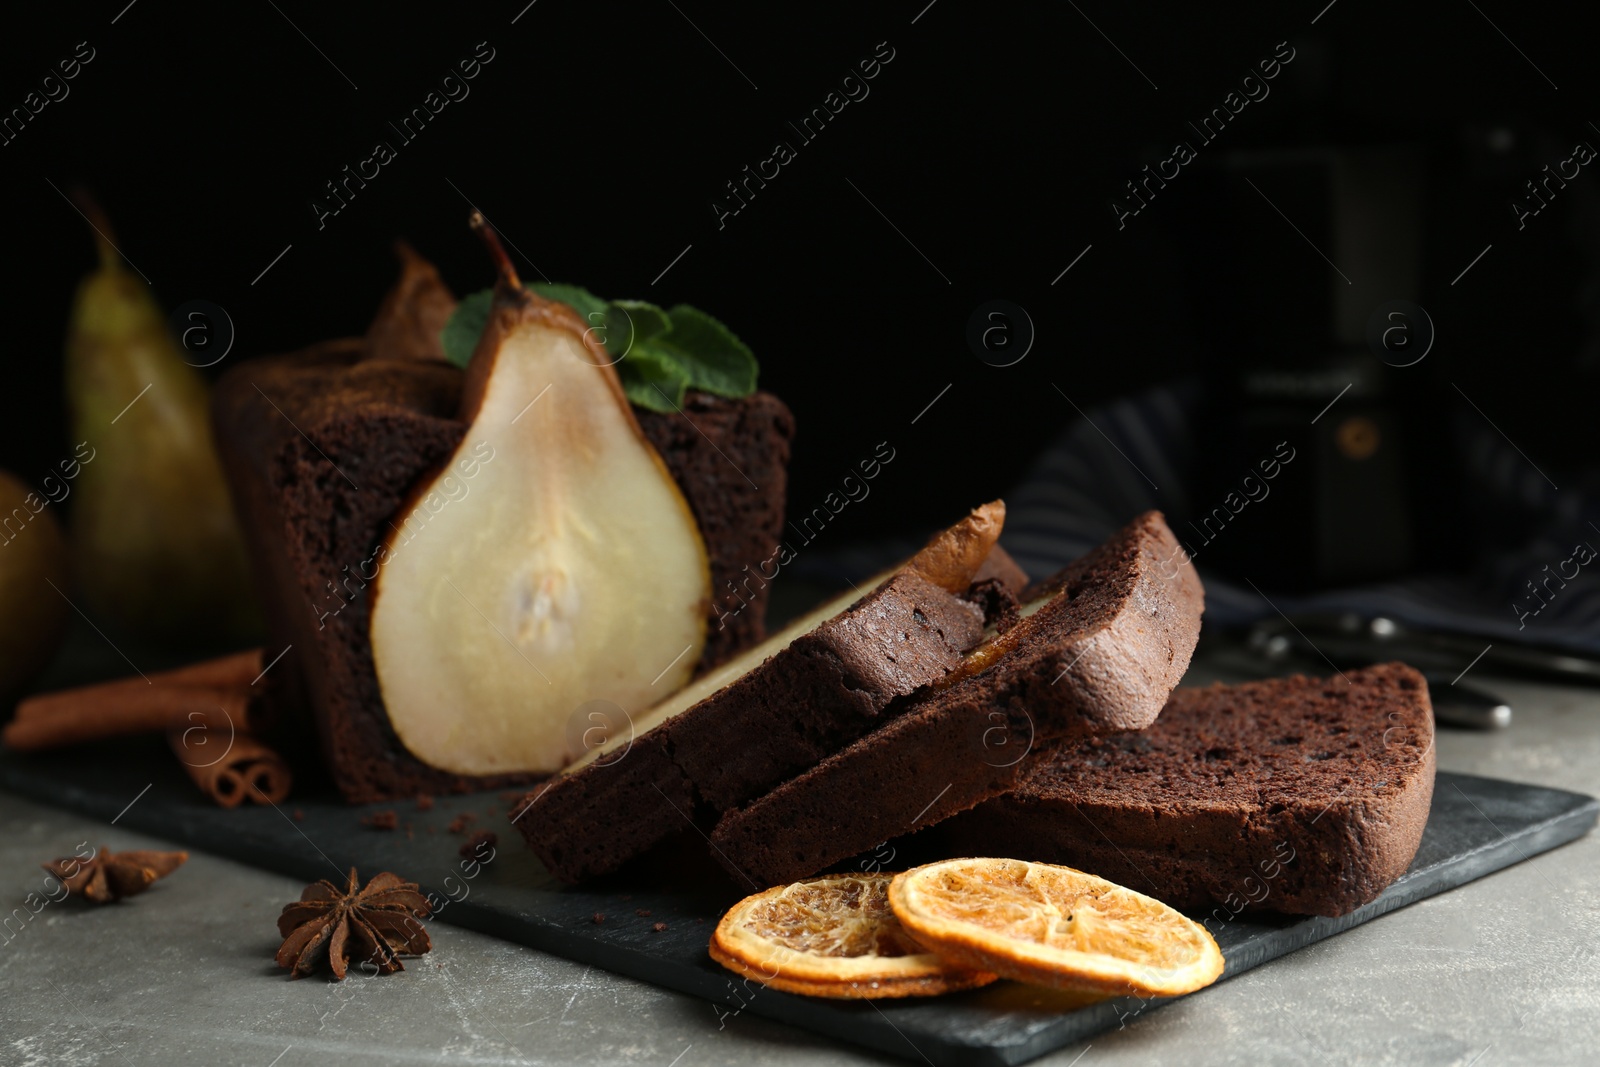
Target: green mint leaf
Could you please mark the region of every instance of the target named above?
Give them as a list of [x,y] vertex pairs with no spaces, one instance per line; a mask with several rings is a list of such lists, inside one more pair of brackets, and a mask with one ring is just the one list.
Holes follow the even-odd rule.
[[493,290],[484,290],[466,297],[457,306],[441,331],[440,338],[446,358],[457,367],[466,367],[489,318],[493,297]]
[[589,327],[599,329],[605,322],[607,303],[580,286],[556,283],[532,282],[523,284],[525,288],[545,298],[567,304],[573,308]]
[[[487,323],[493,300],[493,289],[472,294],[461,301],[441,332],[441,340],[447,359],[461,368],[466,366]],[[597,338],[602,338],[609,308],[605,302],[579,286],[535,282],[527,284],[526,288],[545,298],[559,301],[573,307],[591,328],[595,328]]]
[[639,341],[617,365],[626,395],[634,405],[658,412],[673,412],[681,409],[686,391],[690,384],[689,376],[674,356],[649,341]]
[[755,391],[758,367],[752,352],[733,332],[712,316],[687,305],[679,304],[667,313],[672,327],[658,342],[671,348],[689,375],[690,387],[725,397],[743,397]]
[[626,355],[636,342],[654,338],[668,331],[672,327],[667,313],[656,305],[644,301],[618,300],[608,305],[604,343],[614,356]]
[[[537,282],[525,286],[540,296],[570,305],[587,323],[593,334],[618,361],[616,368],[630,402],[653,411],[668,412],[680,409],[688,388],[728,397],[743,397],[755,391],[759,366],[749,348],[716,318],[687,305],[678,305],[668,311],[645,301],[621,300],[607,303],[580,286]],[[466,367],[490,317],[494,290],[484,290],[462,299],[440,334],[447,360],[459,367]]]

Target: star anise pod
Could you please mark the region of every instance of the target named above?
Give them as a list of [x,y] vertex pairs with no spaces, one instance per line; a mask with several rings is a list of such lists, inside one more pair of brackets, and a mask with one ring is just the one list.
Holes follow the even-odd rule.
[[419,919],[428,917],[431,908],[417,886],[388,871],[376,875],[361,889],[356,869],[350,868],[348,885],[343,891],[326,879],[306,887],[299,901],[285,906],[278,921],[279,934],[286,938],[276,955],[278,966],[291,969],[294,979],[309,974],[325,961],[336,979],[343,980],[351,963],[370,963],[382,974],[403,970],[400,954],[420,955],[432,949],[429,934]]
[[42,864],[43,869],[61,881],[71,895],[79,896],[93,903],[104,904],[143,892],[155,881],[173,872],[189,858],[186,851],[167,852],[148,850],[136,850],[114,853],[103,847],[89,858],[73,856]]

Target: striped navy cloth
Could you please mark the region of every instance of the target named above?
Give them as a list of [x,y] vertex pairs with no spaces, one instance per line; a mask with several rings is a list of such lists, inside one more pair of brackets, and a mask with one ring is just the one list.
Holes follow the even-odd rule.
[[[1238,628],[1282,613],[1355,613],[1364,617],[1384,616],[1415,629],[1458,633],[1600,656],[1600,558],[1573,565],[1575,542],[1600,548],[1600,472],[1591,471],[1577,484],[1558,489],[1482,418],[1464,408],[1452,425],[1479,531],[1494,528],[1497,541],[1514,540],[1515,549],[1480,547],[1481,562],[1466,574],[1426,573],[1390,581],[1297,595],[1267,591],[1271,599],[1196,562],[1206,587],[1206,624]],[[1091,549],[1135,515],[1154,508],[1175,516],[1191,513],[1186,487],[1194,484],[1199,447],[1192,428],[1202,392],[1198,379],[1188,379],[1095,407],[1070,426],[1038,458],[1021,482],[1005,495],[1008,515],[1001,543],[1032,577],[1047,575]],[[799,575],[832,583],[858,580],[908,556],[919,545],[909,540],[832,552],[801,553],[794,569]],[[1529,583],[1555,593],[1538,598]],[[1559,568],[1569,576],[1544,584]]]

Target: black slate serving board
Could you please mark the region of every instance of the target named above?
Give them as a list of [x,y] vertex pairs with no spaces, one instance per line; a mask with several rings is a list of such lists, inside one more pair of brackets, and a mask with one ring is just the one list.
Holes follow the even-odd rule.
[[[208,805],[176,770],[150,781],[150,768],[170,766],[171,760],[140,743],[25,757],[0,752],[0,786],[46,802],[302,879],[337,878],[352,864],[368,875],[387,869],[414,879],[444,902],[436,918],[721,1003],[720,1018],[746,1011],[940,1067],[1020,1063],[1136,1019],[1164,1002],[1127,997],[1088,1003],[1082,997],[1010,983],[928,1000],[841,1002],[805,998],[743,983],[708,959],[706,941],[722,912],[746,892],[705,859],[695,838],[610,880],[576,889],[555,884],[504,818],[509,802],[494,794],[438,799],[432,811],[419,812],[411,802],[352,809],[329,799],[291,800],[282,810],[252,806],[230,811]],[[1600,800],[1579,794],[1494,779],[1440,772],[1423,841],[1411,869],[1376,901],[1340,919],[1238,918],[1210,924],[1227,961],[1224,979],[1417,900],[1455,887],[1581,836],[1596,823]],[[466,837],[448,832],[448,825],[462,812],[476,813],[470,828],[491,828],[500,838],[493,861],[478,866],[457,855]],[[399,829],[384,833],[361,826],[361,815],[391,807],[399,817]]]

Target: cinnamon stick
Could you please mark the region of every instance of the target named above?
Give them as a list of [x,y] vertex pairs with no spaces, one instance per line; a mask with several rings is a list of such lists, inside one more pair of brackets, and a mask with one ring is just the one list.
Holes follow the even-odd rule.
[[245,727],[249,691],[238,689],[149,686],[141,682],[138,688],[91,687],[47,695],[19,705],[17,717],[0,732],[0,740],[15,751],[36,751],[116,737],[190,727],[195,715],[231,715],[237,728]]
[[[225,808],[234,808],[246,801],[277,804],[286,800],[292,786],[293,777],[289,766],[278,753],[242,729],[230,732],[214,723],[168,731],[169,743],[192,781],[214,802]],[[205,730],[204,737],[197,735],[197,730]]]
[[51,716],[63,710],[76,711],[88,706],[107,706],[113,703],[111,698],[165,689],[247,689],[261,672],[262,653],[261,649],[253,649],[219,658],[147,675],[120,679],[57,691],[28,698],[17,705],[16,716],[17,720]]
[[287,798],[293,781],[288,762],[251,732],[252,686],[262,672],[262,650],[256,649],[168,671],[74,688],[33,697],[18,705],[15,719],[0,732],[0,741],[17,751],[33,751],[146,732],[163,732],[189,777],[214,802],[229,809],[247,801],[277,804]]

